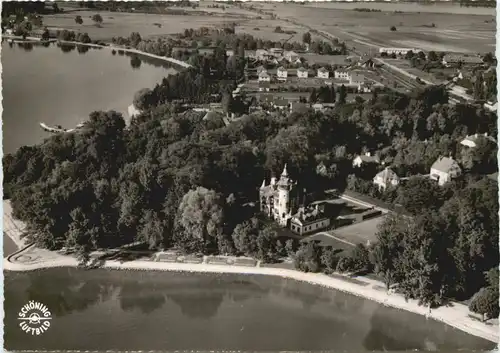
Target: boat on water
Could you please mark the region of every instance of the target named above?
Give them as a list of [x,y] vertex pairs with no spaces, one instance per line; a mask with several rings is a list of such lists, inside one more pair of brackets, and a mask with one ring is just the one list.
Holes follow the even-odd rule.
[[42,122],[40,123],[40,127],[44,130],[48,132],[55,133],[70,132],[74,132],[74,131],[82,128],[85,126],[85,122],[82,122],[77,125],[76,126],[74,129],[65,129],[61,127],[63,126],[58,125],[55,127],[51,127]]

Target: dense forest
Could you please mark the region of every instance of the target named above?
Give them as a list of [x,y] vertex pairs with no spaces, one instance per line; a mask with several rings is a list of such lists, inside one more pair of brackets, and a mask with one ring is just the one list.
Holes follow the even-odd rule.
[[[496,144],[483,144],[465,153],[459,143],[465,136],[476,133],[497,134],[497,116],[478,105],[449,105],[445,87],[428,87],[407,95],[374,93],[370,101],[350,103],[340,102],[330,111],[270,115],[263,112],[246,115],[226,126],[218,114],[204,120],[204,113],[182,110],[180,102],[207,102],[217,96],[224,101],[235,81],[222,82],[219,77],[227,74],[227,56],[221,51],[199,66],[168,77],[151,90],[145,90],[138,96],[143,112],[127,126],[122,116],[114,111],[90,113],[88,122],[80,132],[54,135],[36,146],[27,146],[3,157],[4,179],[4,197],[11,199],[15,216],[27,223],[32,241],[45,248],[71,247],[86,255],[92,249],[113,247],[136,241],[145,241],[153,250],[175,246],[191,253],[246,254],[269,262],[286,255],[292,256],[298,269],[306,271],[368,271],[383,277],[387,284],[398,283],[407,297],[418,298],[425,304],[440,305],[447,298],[467,298],[482,287],[491,296],[485,272],[498,265],[498,224],[497,183],[484,174],[496,172]],[[405,208],[405,215],[395,214],[387,218],[378,231],[378,243],[368,249],[361,245],[346,254],[311,243],[301,245],[276,239],[276,231],[263,225],[250,203],[256,201],[258,188],[264,178],[280,172],[286,162],[293,178],[308,190],[356,188],[369,182],[373,176],[368,170],[352,168],[352,160],[358,153],[377,150],[382,160],[410,179],[403,185],[382,193],[363,190]],[[440,156],[453,154],[467,172],[464,177],[440,188],[418,175],[427,174],[431,164]],[[207,68],[220,67],[216,74]]]

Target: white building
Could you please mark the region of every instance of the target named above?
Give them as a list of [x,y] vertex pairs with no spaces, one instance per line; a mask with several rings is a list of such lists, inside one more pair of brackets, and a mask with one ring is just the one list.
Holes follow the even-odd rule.
[[302,67],[301,67],[297,69],[297,77],[300,78],[308,78],[308,70]]
[[380,159],[376,156],[372,156],[370,152],[367,152],[363,155],[358,155],[353,161],[353,167],[360,167],[364,164],[368,164],[373,163],[379,164],[380,163]]
[[335,79],[350,80],[350,73],[348,70],[342,69],[337,69],[336,71],[335,69],[334,75]]
[[443,65],[447,66],[459,64],[468,65],[480,65],[484,64],[484,63],[481,57],[477,56],[468,55],[452,54],[447,54],[443,56],[442,63]]
[[496,143],[495,139],[487,134],[488,133],[480,134],[475,133],[477,134],[467,136],[467,137],[460,142],[461,145],[471,148],[473,148],[477,147],[477,144],[479,140],[484,139],[488,140],[494,143]]
[[287,79],[288,71],[282,66],[277,69],[277,73],[278,79]]
[[329,72],[326,68],[322,67],[317,71],[317,77],[320,78],[328,79],[329,77]]
[[438,185],[443,185],[448,182],[460,176],[462,172],[458,164],[453,158],[449,157],[441,157],[431,166],[430,173],[430,179],[438,181]]
[[258,76],[258,81],[261,82],[270,82],[270,75],[266,72],[268,71],[261,71]]
[[293,51],[285,51],[283,55],[284,58],[288,61],[292,63],[296,62],[299,57],[299,55]]
[[330,226],[330,219],[325,214],[324,210],[324,206],[316,205],[308,207],[300,207],[295,215],[291,218],[290,223],[290,229],[294,232],[301,235],[320,231]]
[[373,179],[373,183],[378,186],[379,190],[385,189],[389,186],[396,186],[400,183],[400,179],[398,176],[393,170],[388,167],[385,168],[385,169],[376,175]]
[[411,51],[412,52],[415,54],[422,51],[421,49],[411,48],[386,48],[382,47],[384,48],[379,48],[379,53],[382,54],[384,53],[388,55],[396,54],[397,55],[405,55],[409,52]]
[[352,73],[349,78],[349,83],[352,85],[357,85],[359,86],[364,84],[365,78],[364,80],[364,75],[357,73]]

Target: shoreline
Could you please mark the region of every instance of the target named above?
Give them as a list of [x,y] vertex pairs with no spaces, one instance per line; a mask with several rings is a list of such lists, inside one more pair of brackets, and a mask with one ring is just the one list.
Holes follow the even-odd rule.
[[[53,39],[48,39],[50,40],[44,42],[66,44],[73,45],[79,45],[91,47],[96,48],[101,48],[108,49],[136,54],[145,56],[165,61],[180,66],[185,69],[192,67],[191,65],[183,61],[178,60],[174,58],[170,57],[161,56],[141,51],[136,49],[117,46],[109,42],[108,45],[95,44],[91,43],[85,43],[73,41],[68,41]],[[33,37],[26,37],[25,40],[18,36],[8,35],[2,35],[2,38],[16,40],[17,42],[36,43],[41,43],[45,41],[43,41],[37,38]]]
[[[428,307],[419,306],[416,300],[406,300],[399,294],[388,294],[386,290],[379,290],[367,285],[362,285],[326,275],[321,273],[307,273],[286,269],[267,267],[251,267],[226,265],[159,262],[143,260],[136,260],[124,263],[114,260],[107,260],[99,268],[115,270],[138,270],[145,271],[149,270],[178,272],[205,273],[227,273],[243,275],[262,275],[275,276],[295,280],[336,290],[379,303],[379,304],[425,316],[453,327],[469,334],[497,343],[499,334],[494,325],[488,326],[481,322],[473,319],[463,313],[463,308],[469,309],[462,304],[454,303],[452,307],[441,307],[434,309],[429,313]],[[4,258],[4,270],[16,272],[24,272],[63,267],[79,268],[77,259],[69,256],[61,256],[52,260],[29,264],[13,263],[11,258],[32,247],[33,243]]]
[[67,41],[59,40],[56,43],[76,45],[82,45],[96,48],[100,48],[113,50],[126,52],[145,56],[156,59],[162,60],[180,66],[184,69],[191,68],[191,65],[183,61],[178,60],[174,58],[170,57],[161,56],[145,52],[135,49],[131,48],[127,48],[114,45],[115,44],[104,45],[89,43],[84,43],[73,41]]

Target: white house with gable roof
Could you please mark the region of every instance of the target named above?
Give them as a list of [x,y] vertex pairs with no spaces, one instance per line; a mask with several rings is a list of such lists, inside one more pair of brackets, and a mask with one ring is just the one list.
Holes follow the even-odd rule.
[[460,176],[462,172],[460,167],[458,163],[453,158],[449,157],[443,157],[438,158],[431,167],[430,172],[430,179],[438,181],[438,185],[443,185],[448,182]]

